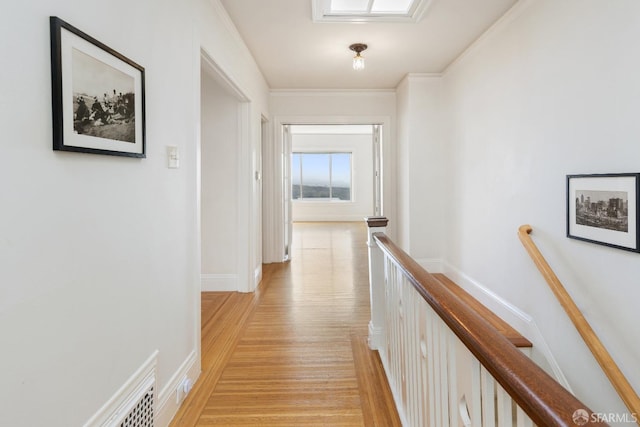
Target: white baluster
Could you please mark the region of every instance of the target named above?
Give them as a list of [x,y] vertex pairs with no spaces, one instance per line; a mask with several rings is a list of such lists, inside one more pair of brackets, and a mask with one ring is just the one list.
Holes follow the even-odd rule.
[[481,374],[482,368],[480,363],[474,356],[471,361],[471,370],[472,376],[471,380],[472,394],[471,419],[473,427],[482,425],[482,387]]
[[449,392],[448,390],[449,424],[451,426],[458,426],[458,414],[456,410],[458,397],[457,363],[456,350],[457,342],[458,340],[454,333],[445,325],[445,327],[447,334],[447,349],[448,383]]
[[516,410],[517,424],[516,422],[517,427],[533,427],[533,423],[526,413],[518,406],[517,406]]
[[482,406],[482,427],[496,427],[496,422],[495,401],[496,395],[494,378],[483,368],[481,368]]
[[378,264],[370,270],[371,278],[372,318],[370,325],[370,345],[379,351],[403,424],[412,427],[445,427],[449,426],[480,427],[534,427],[533,422],[511,398],[449,328],[415,289],[400,267],[377,247],[370,233],[370,242],[374,242],[374,247],[370,245],[370,260]]
[[420,339],[420,354],[421,358],[420,369],[420,381],[419,385],[420,397],[420,417],[419,421],[421,426],[427,425],[428,415],[429,396],[428,395],[428,349],[426,335],[426,309],[424,306],[427,304],[421,299],[417,299],[418,321],[418,327]]
[[498,427],[513,427],[513,417],[512,408],[513,402],[511,398],[507,392],[497,383],[497,392],[496,396],[497,402],[497,411]]
[[440,319],[438,317],[438,323],[439,337],[438,348],[440,363],[440,391],[441,425],[444,426],[449,426],[449,393],[448,370],[448,366],[449,362],[447,350],[448,338],[449,330],[445,323]]
[[437,400],[438,398],[435,379],[437,366],[436,368],[435,336],[433,323],[436,316],[432,310],[426,309],[426,324],[425,326],[428,357],[427,358],[427,380],[429,404],[428,409],[429,407],[429,426],[437,426]]

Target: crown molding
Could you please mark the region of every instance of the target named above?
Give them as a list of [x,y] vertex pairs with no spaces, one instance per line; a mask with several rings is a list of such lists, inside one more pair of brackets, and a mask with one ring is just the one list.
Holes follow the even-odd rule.
[[463,63],[465,59],[477,51],[486,43],[488,39],[518,18],[535,0],[519,0],[492,25],[473,42],[459,55],[448,65],[444,69],[440,74],[445,77]]
[[270,95],[275,96],[322,96],[324,97],[329,96],[358,96],[369,95],[373,96],[385,94],[395,95],[396,89],[392,89],[270,89]]

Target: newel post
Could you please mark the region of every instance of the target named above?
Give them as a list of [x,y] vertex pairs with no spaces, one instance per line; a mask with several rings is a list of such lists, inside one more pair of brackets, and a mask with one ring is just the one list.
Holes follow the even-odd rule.
[[371,318],[369,325],[369,337],[368,339],[369,347],[374,350],[382,350],[384,346],[385,303],[385,289],[384,282],[385,278],[384,255],[382,251],[377,244],[373,237],[373,233],[385,233],[388,222],[387,217],[373,217],[365,217],[368,228],[368,239],[367,243],[368,247],[369,272],[370,294]]

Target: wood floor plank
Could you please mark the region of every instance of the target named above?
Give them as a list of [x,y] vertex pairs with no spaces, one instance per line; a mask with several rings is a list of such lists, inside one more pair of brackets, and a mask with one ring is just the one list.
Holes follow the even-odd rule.
[[366,227],[359,223],[295,223],[291,263],[264,265],[262,283],[255,294],[203,294],[202,311],[202,374],[174,420],[172,426],[399,426],[398,416],[377,354],[368,349],[366,339],[370,319],[366,235]]
[[219,311],[224,304],[232,294],[231,292],[203,292],[201,295],[201,321],[202,325],[208,324],[211,320],[211,318],[220,313]]
[[384,371],[379,355],[375,352],[369,349],[366,336],[360,336],[354,335],[352,338],[353,351],[362,401],[362,408],[366,426],[377,426],[400,427],[401,423],[395,407],[395,404]]

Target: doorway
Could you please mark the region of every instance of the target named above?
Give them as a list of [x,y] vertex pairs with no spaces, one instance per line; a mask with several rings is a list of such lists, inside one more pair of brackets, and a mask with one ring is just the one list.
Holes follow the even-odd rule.
[[293,222],[347,222],[362,221],[365,216],[379,215],[382,209],[381,136],[381,124],[326,124],[314,125],[298,124],[292,125],[286,124],[282,126],[283,176],[283,201],[284,225],[283,229],[284,259],[289,260],[291,256]]
[[256,279],[262,272],[253,266],[262,262],[255,262],[256,256],[261,256],[260,251],[256,250],[257,234],[261,230],[256,219],[260,206],[256,198],[259,193],[258,172],[254,174],[252,170],[260,161],[260,153],[255,153],[256,158],[249,157],[254,153],[250,150],[250,101],[239,88],[231,82],[206,53],[202,51],[201,58],[200,140],[199,149],[199,186],[201,274],[201,291],[231,291],[250,292],[255,289]]

